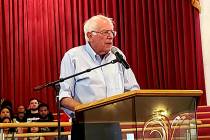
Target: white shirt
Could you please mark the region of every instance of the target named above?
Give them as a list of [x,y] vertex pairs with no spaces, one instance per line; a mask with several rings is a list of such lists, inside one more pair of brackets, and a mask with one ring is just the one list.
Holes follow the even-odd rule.
[[[73,98],[81,103],[87,103],[108,97],[118,94],[122,93],[129,90],[135,90],[140,88],[131,69],[125,69],[119,62],[114,64],[110,64],[100,68],[91,71],[77,76],[60,83],[61,88],[59,96],[60,100],[65,97]],[[105,55],[103,59],[99,58],[101,57],[95,53],[88,43],[85,45],[73,48],[66,52],[63,58],[61,63],[61,67],[60,78],[63,78],[83,71],[109,62],[116,59],[115,55],[110,52]],[[118,51],[123,53],[120,50]]]

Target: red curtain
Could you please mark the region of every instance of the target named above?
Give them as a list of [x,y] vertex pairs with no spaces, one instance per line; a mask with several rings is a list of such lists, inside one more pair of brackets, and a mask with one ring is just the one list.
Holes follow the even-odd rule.
[[[38,85],[59,79],[60,62],[65,52],[71,48],[85,43],[83,31],[83,23],[90,17],[97,14],[103,14],[114,18],[115,23],[118,34],[115,40],[115,45],[122,49],[126,56],[133,70],[142,89],[200,89],[205,90],[203,67],[201,46],[199,13],[191,4],[191,0],[160,0],[156,1],[148,0],[1,0],[0,5],[0,87],[0,96],[11,100],[15,106],[21,104],[28,105],[29,98],[36,97],[42,101],[52,105],[52,109],[55,109],[55,94],[53,89],[44,89],[39,92],[34,92],[33,88]],[[206,96],[202,95],[200,104],[206,104]]]

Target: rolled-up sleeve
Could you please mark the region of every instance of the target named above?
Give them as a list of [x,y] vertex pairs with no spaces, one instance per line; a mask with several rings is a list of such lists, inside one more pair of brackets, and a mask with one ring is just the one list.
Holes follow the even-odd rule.
[[139,84],[138,84],[134,74],[132,70],[130,69],[124,69],[124,82],[125,86],[124,84],[125,91],[133,90],[137,90],[141,88],[140,87]]
[[[59,100],[61,100],[66,97],[68,97],[72,98],[74,95],[74,86],[75,82],[74,78],[69,78],[71,79],[68,79],[60,83],[60,89],[59,96]],[[72,62],[71,56],[67,53],[66,53],[63,58],[61,62],[60,78],[64,78],[70,76],[74,74],[74,66]]]

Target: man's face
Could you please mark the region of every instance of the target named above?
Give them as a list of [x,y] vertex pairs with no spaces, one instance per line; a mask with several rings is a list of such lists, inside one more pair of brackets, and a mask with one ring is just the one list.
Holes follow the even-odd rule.
[[39,108],[39,113],[42,118],[45,118],[49,113],[48,108],[44,106]]
[[30,101],[30,105],[29,106],[31,110],[37,110],[38,108],[38,101],[35,99]]
[[88,32],[87,35],[89,38],[89,42],[94,51],[99,55],[103,55],[108,53],[110,50],[113,44],[113,40],[114,36],[112,33],[113,29],[113,25],[107,21],[101,20],[99,21],[98,22],[99,26],[100,24],[100,29],[95,30],[97,31]]
[[19,107],[18,105],[17,112],[25,112],[25,107],[21,105]]

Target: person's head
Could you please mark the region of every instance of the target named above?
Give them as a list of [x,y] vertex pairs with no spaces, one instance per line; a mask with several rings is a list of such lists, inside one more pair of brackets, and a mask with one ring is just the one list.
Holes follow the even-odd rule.
[[25,111],[25,107],[22,105],[21,105],[17,107],[17,112],[20,113],[24,113]]
[[[32,127],[28,127],[27,132],[30,133],[36,133],[40,132],[40,128],[38,126],[34,126]],[[32,120],[32,122],[37,122],[37,120]]]
[[0,118],[8,117],[11,118],[12,116],[12,111],[10,107],[6,106],[2,108],[1,107],[0,114]]
[[[3,117],[0,122],[1,123],[11,123],[12,121],[10,117]],[[3,129],[5,133],[6,130],[7,131],[11,131],[12,129],[8,127],[9,128],[5,128]]]
[[39,101],[37,99],[33,98],[31,100],[30,98],[29,105],[29,109],[33,111],[37,110],[38,109]]
[[0,108],[2,108],[6,106],[10,107],[11,108],[12,108],[12,104],[11,101],[3,98],[2,100],[1,98],[0,104]]
[[112,19],[102,15],[97,15],[90,18],[90,19],[85,22],[84,26],[84,30],[86,42],[89,42],[94,51],[99,55],[103,55],[107,54],[110,50],[113,44],[113,39],[116,35],[116,31],[114,31],[113,19],[112,21]]
[[49,112],[49,108],[47,104],[43,103],[39,105],[38,110],[39,114],[41,118],[46,118],[48,116]]
[[40,129],[39,127],[30,127],[29,130],[30,132],[28,133],[37,133],[41,130]]
[[1,123],[11,123],[12,121],[10,117],[4,117],[1,119]]
[[17,117],[19,120],[23,120],[25,116],[25,107],[22,105],[21,105],[17,107]]

